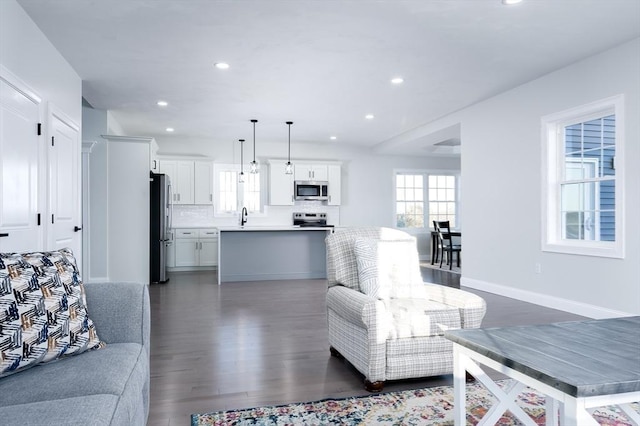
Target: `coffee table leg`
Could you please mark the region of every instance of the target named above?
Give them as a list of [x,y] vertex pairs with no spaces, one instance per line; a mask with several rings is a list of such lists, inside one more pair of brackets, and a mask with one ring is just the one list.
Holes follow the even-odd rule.
[[599,424],[586,409],[584,398],[578,398],[566,397],[564,404],[564,414],[562,424],[564,426],[599,426]]
[[546,420],[545,425],[548,426],[559,426],[558,417],[560,406],[559,402],[555,399],[548,396],[546,396],[545,401]]
[[454,426],[466,426],[466,372],[465,368],[463,355],[459,352],[457,344],[453,344],[454,372]]

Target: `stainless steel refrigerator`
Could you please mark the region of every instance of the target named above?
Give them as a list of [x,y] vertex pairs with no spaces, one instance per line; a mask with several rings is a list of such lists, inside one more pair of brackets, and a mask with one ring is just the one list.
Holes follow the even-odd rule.
[[151,173],[150,186],[150,279],[150,283],[163,283],[169,280],[167,273],[167,247],[174,242],[170,239],[172,207],[171,204],[171,188],[169,176],[164,174],[157,174]]

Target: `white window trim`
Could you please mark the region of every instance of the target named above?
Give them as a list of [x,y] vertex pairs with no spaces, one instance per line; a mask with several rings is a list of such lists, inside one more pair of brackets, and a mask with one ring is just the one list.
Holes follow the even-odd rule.
[[[625,178],[625,162],[624,151],[625,140],[624,95],[618,95],[542,117],[541,123],[542,153],[542,193],[542,210],[541,214],[542,222],[542,251],[570,254],[614,258],[624,258],[625,250],[624,236],[625,224],[625,190],[624,186]],[[560,212],[561,194],[558,188],[558,183],[561,179],[561,170],[558,166],[558,161],[564,157],[561,132],[559,129],[574,122],[582,122],[603,116],[613,111],[615,115],[616,152],[615,189],[615,241],[562,240],[560,231],[561,221]]]
[[[396,178],[397,174],[421,174],[426,176],[433,175],[445,175],[454,176],[456,179],[456,220],[457,226],[451,229],[458,230],[462,228],[462,223],[460,211],[461,179],[461,172],[458,170],[444,169],[394,169],[392,177],[393,199],[392,216],[391,223],[393,228],[402,230],[410,234],[419,234],[430,233],[433,229],[431,224],[422,228],[397,228],[397,217],[396,207],[397,203]],[[426,217],[425,221],[428,221],[428,199],[425,197],[425,207]],[[425,196],[427,196],[428,186],[428,182],[425,187]]]

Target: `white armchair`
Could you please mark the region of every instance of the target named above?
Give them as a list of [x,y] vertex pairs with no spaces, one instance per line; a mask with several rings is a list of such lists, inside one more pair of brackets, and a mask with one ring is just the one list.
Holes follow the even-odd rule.
[[464,328],[478,328],[486,311],[486,303],[481,297],[461,290],[422,281],[415,238],[405,232],[388,228],[349,228],[337,231],[326,238],[328,291],[327,296],[327,313],[329,342],[332,355],[343,357],[365,376],[365,389],[373,392],[382,391],[385,381],[417,377],[424,377],[451,373],[453,369],[452,343],[443,336],[446,330]]

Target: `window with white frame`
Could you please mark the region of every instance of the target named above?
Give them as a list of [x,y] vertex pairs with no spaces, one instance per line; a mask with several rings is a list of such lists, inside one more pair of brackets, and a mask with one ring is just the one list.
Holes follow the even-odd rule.
[[214,186],[215,198],[215,211],[217,215],[231,214],[235,214],[245,207],[249,213],[253,213],[260,212],[262,208],[261,197],[261,193],[260,174],[244,173],[244,183],[239,183],[240,167],[237,165],[214,164],[215,177]]
[[543,224],[543,250],[577,254],[612,257],[623,257],[622,205],[623,197],[621,176],[623,161],[622,115],[623,99],[621,95],[543,118],[544,146],[546,160],[543,193],[545,197]]
[[449,220],[451,228],[458,227],[458,198],[459,176],[455,174],[450,174],[422,172],[396,172],[395,192],[396,198],[395,214],[396,218],[396,227],[401,228],[430,228],[434,220],[441,221]]

